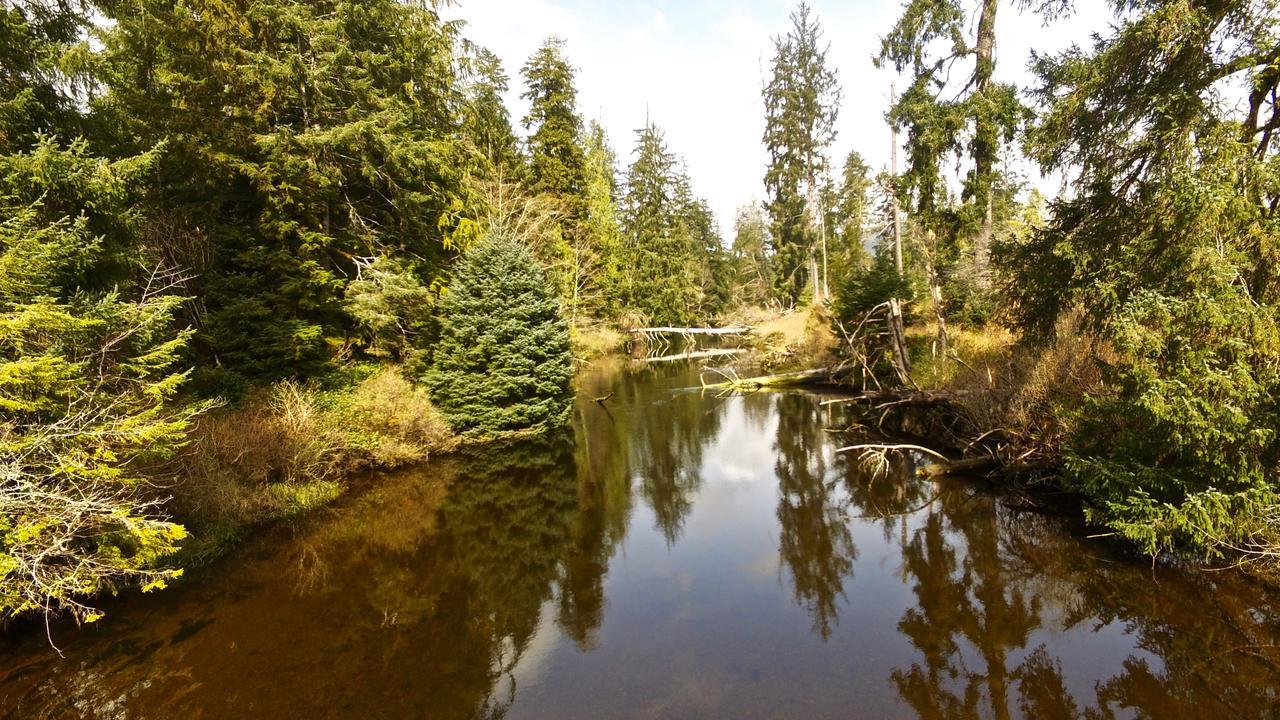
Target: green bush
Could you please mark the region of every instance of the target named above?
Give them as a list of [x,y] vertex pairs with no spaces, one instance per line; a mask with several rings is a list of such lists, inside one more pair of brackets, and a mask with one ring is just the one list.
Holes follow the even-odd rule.
[[[899,276],[895,268],[893,259],[883,252],[876,256],[871,267],[866,269],[852,269],[839,284],[834,308],[837,321],[846,324],[860,322],[869,311],[892,298],[908,300],[915,296],[915,284],[910,275]],[[904,314],[910,316],[910,304],[904,304]]]
[[947,281],[943,288],[944,306],[946,317],[950,320],[971,326],[985,326],[991,321],[997,309],[999,297],[991,288],[982,286],[971,274],[958,274]]
[[572,395],[569,327],[561,314],[560,304],[532,255],[519,243],[497,235],[475,246],[457,265],[454,281],[440,302],[440,335],[426,379],[433,400],[456,431],[473,435],[489,435],[512,431],[560,426],[568,419]]

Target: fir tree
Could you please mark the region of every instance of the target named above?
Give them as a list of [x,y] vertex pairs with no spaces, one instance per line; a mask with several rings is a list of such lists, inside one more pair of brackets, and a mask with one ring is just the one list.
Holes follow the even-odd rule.
[[647,322],[688,325],[694,317],[695,294],[693,241],[688,224],[680,220],[677,193],[676,158],[667,148],[661,131],[652,123],[638,131],[634,159],[627,173],[627,191],[623,208],[623,228],[626,236],[629,276],[625,290],[627,308],[642,315]]
[[569,417],[572,396],[568,325],[562,315],[560,304],[532,255],[521,245],[498,234],[474,246],[456,267],[453,281],[440,303],[441,328],[426,381],[434,400],[457,432],[486,435],[530,429],[541,430],[562,426]]

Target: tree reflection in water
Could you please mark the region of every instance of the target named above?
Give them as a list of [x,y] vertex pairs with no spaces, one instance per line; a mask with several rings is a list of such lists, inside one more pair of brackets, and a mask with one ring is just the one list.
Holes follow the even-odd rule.
[[777,455],[775,470],[779,483],[777,515],[779,523],[779,551],[783,563],[790,570],[796,602],[804,606],[812,619],[814,631],[825,640],[838,622],[838,602],[844,598],[844,583],[852,574],[857,552],[845,514],[843,495],[836,479],[828,477],[824,431],[816,398],[807,395],[785,394],[776,396],[778,423],[774,449]]
[[[1280,711],[1280,692],[1273,682],[1280,672],[1276,643],[1280,620],[1258,585],[1234,575],[1213,575],[1160,566],[1147,570],[1107,545],[1094,548],[1106,558],[1081,551],[1081,544],[1057,519],[1009,509],[997,499],[952,486],[902,544],[903,579],[911,584],[918,604],[904,613],[898,626],[923,659],[892,672],[892,679],[904,701],[922,718],[1050,718],[1104,720],[1121,717],[1168,718],[1275,718]],[[1072,697],[1060,663],[1044,642],[1032,639],[1038,630],[1098,630],[1114,623],[1123,624],[1145,654],[1159,658],[1154,668],[1149,658],[1131,654],[1119,675],[1095,684],[1092,697]]]

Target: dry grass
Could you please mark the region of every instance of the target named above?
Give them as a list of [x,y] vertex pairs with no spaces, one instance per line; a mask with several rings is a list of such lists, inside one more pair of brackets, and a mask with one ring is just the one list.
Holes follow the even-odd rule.
[[611,326],[601,325],[580,325],[573,326],[571,333],[571,353],[574,360],[581,362],[587,362],[606,355],[623,352],[630,337],[618,329]]
[[987,429],[1001,428],[1020,445],[1039,457],[1054,457],[1069,429],[1070,412],[1064,412],[1089,393],[1096,393],[1102,382],[1101,369],[1112,354],[1107,346],[1082,328],[1078,315],[1069,315],[1060,320],[1051,343],[1033,347],[1020,345],[1010,330],[993,325],[981,328],[949,326],[950,347],[946,358],[941,357],[936,340],[936,326],[930,324],[908,330],[913,360],[912,377],[922,388],[954,392],[976,426]]
[[250,525],[296,515],[333,501],[345,491],[351,475],[373,468],[393,468],[426,461],[431,453],[452,449],[457,441],[423,390],[408,382],[395,368],[385,368],[348,389],[322,392],[315,387],[285,380],[245,401],[241,406],[212,413],[200,419],[174,474],[181,480],[173,489],[172,511],[191,528],[199,546],[195,554],[212,554]]
[[766,366],[774,368],[796,366],[814,367],[828,365],[834,362],[838,341],[832,329],[832,320],[829,312],[824,306],[811,306],[790,311],[780,312],[755,308],[738,310],[728,318],[732,323],[752,326],[752,345],[759,351]]

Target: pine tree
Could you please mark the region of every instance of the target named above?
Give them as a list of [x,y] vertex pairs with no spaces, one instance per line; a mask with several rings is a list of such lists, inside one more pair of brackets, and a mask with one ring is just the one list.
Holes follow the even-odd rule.
[[529,429],[542,430],[560,427],[568,420],[572,397],[568,328],[558,300],[533,256],[520,244],[498,234],[479,243],[465,255],[454,272],[454,279],[439,305],[441,328],[426,381],[434,401],[456,431],[476,435],[491,435]]
[[765,206],[770,216],[777,291],[789,303],[796,303],[807,285],[813,290],[815,299],[821,299],[822,293],[819,257],[822,230],[817,225],[822,211],[818,208],[819,182],[827,167],[826,151],[835,137],[835,124],[840,96],[835,73],[827,64],[827,48],[821,46],[821,28],[807,4],[802,2],[791,16],[792,28],[786,35],[774,38],[774,53],[771,76],[763,90],[766,126],[763,140],[770,157],[764,180],[769,197]]

